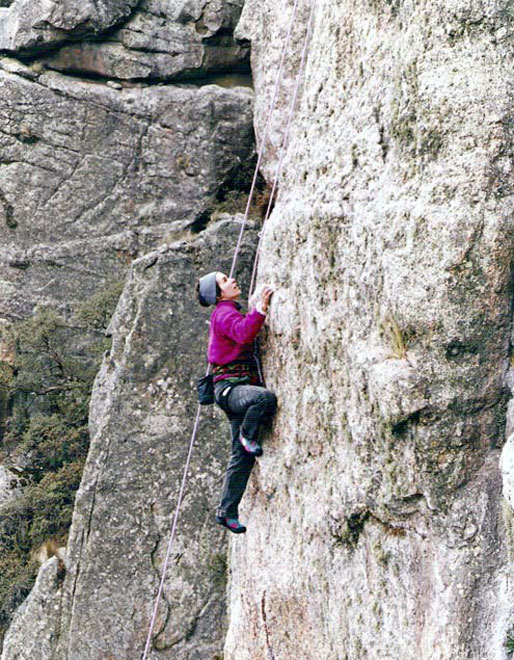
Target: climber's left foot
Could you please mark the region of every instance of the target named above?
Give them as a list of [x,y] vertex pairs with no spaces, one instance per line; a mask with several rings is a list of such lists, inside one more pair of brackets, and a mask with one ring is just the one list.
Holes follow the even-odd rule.
[[230,518],[222,516],[216,515],[216,523],[220,524],[228,529],[232,532],[237,534],[246,532],[246,527],[239,522],[237,518]]

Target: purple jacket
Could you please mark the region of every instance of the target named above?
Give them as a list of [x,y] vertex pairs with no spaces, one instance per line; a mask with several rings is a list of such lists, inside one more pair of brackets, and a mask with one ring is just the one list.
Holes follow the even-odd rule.
[[248,356],[252,354],[253,342],[267,317],[254,309],[245,316],[240,311],[240,305],[234,301],[226,301],[218,302],[211,316],[210,323],[208,353],[208,359],[211,364],[218,365],[223,365]]

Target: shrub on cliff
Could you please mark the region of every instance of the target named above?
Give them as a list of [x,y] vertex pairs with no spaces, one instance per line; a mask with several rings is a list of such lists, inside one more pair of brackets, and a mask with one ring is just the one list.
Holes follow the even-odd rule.
[[28,594],[33,584],[39,565],[38,556],[40,548],[57,547],[66,543],[76,492],[79,485],[89,444],[88,427],[88,409],[91,387],[103,353],[109,345],[104,332],[122,288],[118,283],[97,294],[80,306],[70,324],[52,308],[40,309],[33,317],[10,328],[8,337],[2,339],[11,346],[12,363],[0,363],[0,369],[4,416],[0,420],[3,429],[3,441],[0,450],[0,462],[21,474],[24,487],[22,494],[0,508],[0,635],[4,634],[14,610]]

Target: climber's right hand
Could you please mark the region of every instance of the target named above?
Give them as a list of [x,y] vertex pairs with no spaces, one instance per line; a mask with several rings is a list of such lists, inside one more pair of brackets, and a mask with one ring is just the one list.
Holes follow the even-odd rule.
[[268,310],[270,301],[273,294],[274,293],[272,288],[268,286],[265,286],[262,291],[261,294],[261,306],[264,313],[266,314]]

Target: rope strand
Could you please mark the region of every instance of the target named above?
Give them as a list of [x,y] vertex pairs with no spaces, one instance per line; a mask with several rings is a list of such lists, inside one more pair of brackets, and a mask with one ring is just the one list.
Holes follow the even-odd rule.
[[297,12],[300,0],[295,0],[292,14],[285,42],[282,51],[279,69],[276,80],[273,93],[272,100],[267,117],[265,131],[261,144],[247,203],[244,216],[234,254],[229,277],[232,278],[234,273],[236,263],[241,244],[244,231],[248,218],[249,212],[255,189],[258,174],[268,138],[272,115],[274,111],[280,85],[282,77],[286,53],[288,49]]
[[157,617],[158,609],[162,595],[166,574],[176,530],[179,512],[183,498],[193,447],[199,424],[201,406],[198,404],[196,417],[190,442],[189,449],[178,498],[170,537],[167,549],[167,552],[163,567],[158,593],[156,599],[142,660],[146,660],[150,645],[154,627]]
[[[281,147],[281,151],[265,216],[263,223],[264,226],[270,215],[278,183],[282,174],[283,164],[288,145],[292,121],[296,108],[301,79],[304,71],[313,22],[314,14],[314,9],[316,4],[315,0],[313,0],[311,7],[306,35],[301,56],[301,60],[296,82],[294,93],[290,106],[286,130]],[[259,234],[259,240],[254,260],[249,292],[249,298],[252,294],[254,289],[259,256],[263,233],[263,227]]]
[[[192,453],[199,426],[201,405],[198,405],[196,416],[191,437],[185,466],[173,520],[172,528],[162,569],[162,574],[155,602],[142,660],[147,660],[160,602],[177,527],[179,512],[183,500]],[[281,58],[280,66],[275,85],[272,102],[267,119],[265,132],[261,145],[243,220],[231,267],[230,276],[232,278],[241,244],[244,230],[249,215],[249,211],[255,188],[258,174],[269,132],[272,114],[275,107],[278,91],[282,76],[286,52],[288,48],[297,11],[300,0],[295,0],[291,19]],[[291,106],[285,138],[282,145],[282,152],[273,187],[272,194],[274,193],[281,172],[286,143],[290,132],[291,122],[298,93],[301,75],[304,67],[315,2],[313,1],[304,47],[292,105]],[[253,264],[251,291],[254,280],[262,235],[262,231]],[[271,206],[272,196],[269,203],[265,219],[269,217]],[[209,365],[206,376],[211,369]]]

